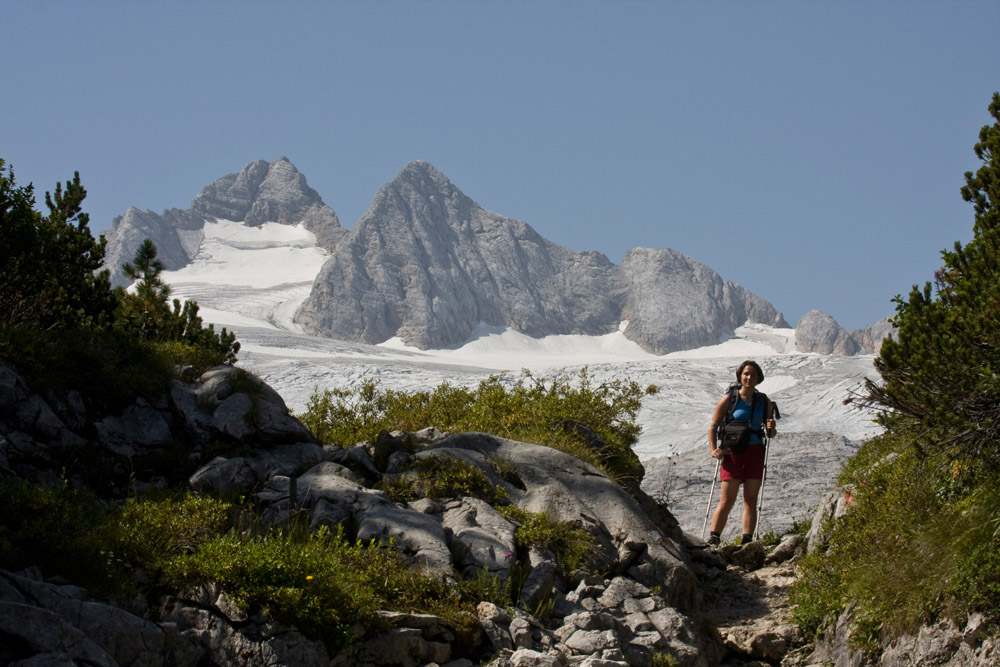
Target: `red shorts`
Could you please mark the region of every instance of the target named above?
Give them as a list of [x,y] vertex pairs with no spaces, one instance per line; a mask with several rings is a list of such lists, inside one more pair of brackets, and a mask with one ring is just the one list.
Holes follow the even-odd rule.
[[720,477],[722,481],[731,480],[762,479],[764,471],[764,456],[765,452],[764,445],[759,443],[749,445],[743,453],[737,453],[730,450],[722,460]]

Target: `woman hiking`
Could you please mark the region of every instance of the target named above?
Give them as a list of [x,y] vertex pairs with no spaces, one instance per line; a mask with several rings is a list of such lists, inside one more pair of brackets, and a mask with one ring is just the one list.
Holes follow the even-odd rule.
[[[738,391],[735,386],[716,404],[708,434],[711,457],[721,460],[721,496],[712,518],[708,544],[715,546],[719,545],[729,514],[735,503],[742,483],[744,508],[742,520],[742,544],[751,542],[756,525],[757,517],[756,505],[763,478],[765,462],[765,451],[763,442],[764,428],[768,437],[773,437],[776,431],[774,419],[766,419],[768,398],[755,388],[764,380],[764,373],[755,361],[748,360],[741,363],[736,372]],[[722,449],[718,434],[729,416],[731,403],[732,407],[731,420],[745,423],[750,429],[749,443],[742,452],[736,448]],[[731,393],[736,394],[734,403]]]

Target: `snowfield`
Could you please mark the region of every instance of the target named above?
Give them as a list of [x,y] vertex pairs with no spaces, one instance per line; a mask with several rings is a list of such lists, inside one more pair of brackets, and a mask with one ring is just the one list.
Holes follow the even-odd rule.
[[291,321],[329,254],[316,246],[314,236],[301,227],[269,223],[256,228],[224,220],[205,224],[204,239],[193,262],[184,269],[163,273],[176,298],[197,300],[203,320],[236,332],[241,347],[239,365],[252,371],[277,390],[293,412],[301,412],[315,389],[351,388],[370,378],[389,388],[409,391],[430,389],[444,382],[470,387],[488,377],[505,371],[515,380],[525,368],[536,376],[575,375],[584,367],[596,382],[621,378],[658,386],[661,392],[645,399],[639,419],[644,430],[635,449],[641,460],[687,451],[704,444],[713,407],[735,375],[735,369],[743,359],[756,359],[767,375],[760,389],[779,405],[782,418],[778,429],[788,432],[830,432],[857,441],[879,431],[869,415],[843,404],[867,376],[874,377],[873,356],[833,357],[795,352],[794,331],[747,324],[716,345],[662,356],[649,354],[624,337],[627,321],[615,333],[596,337],[563,335],[534,339],[506,329],[482,326],[467,343],[457,348],[423,351],[403,346],[398,339],[370,345],[307,336]]

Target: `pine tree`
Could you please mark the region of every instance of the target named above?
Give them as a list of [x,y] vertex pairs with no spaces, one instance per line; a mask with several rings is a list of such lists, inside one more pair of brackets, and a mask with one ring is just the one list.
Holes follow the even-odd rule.
[[155,245],[148,237],[140,245],[132,261],[122,266],[124,273],[135,282],[134,291],[123,295],[121,309],[121,317],[141,339],[157,342],[177,341],[210,352],[226,363],[235,363],[240,344],[236,342],[235,335],[223,328],[221,333],[216,333],[212,324],[205,327],[198,313],[199,309],[197,302],[174,299],[171,307],[169,302],[170,288],[162,279],[163,263],[158,259]]
[[989,111],[995,122],[982,128],[974,151],[983,164],[975,173],[967,171],[960,195],[975,207],[974,239],[964,246],[957,242],[952,250],[942,252],[943,266],[922,289],[914,286],[907,300],[897,296],[895,322],[899,340],[885,339],[875,364],[881,375],[881,382],[867,382],[867,400],[880,410],[879,423],[900,433],[910,433],[914,446],[929,453],[941,453],[964,464],[962,468],[978,473],[995,474],[1000,468],[1000,264],[1000,93],[994,93]]
[[4,160],[0,159],[0,320],[6,325],[28,325],[43,328],[69,327],[110,321],[117,299],[111,288],[108,271],[101,270],[105,251],[104,236],[94,239],[89,228],[89,216],[80,209],[87,192],[80,183],[79,171],[64,187],[58,183],[53,196],[47,192],[44,198],[50,214],[43,216],[35,210],[34,186],[17,187],[12,168],[3,173]]
[[126,276],[136,282],[134,294],[127,294],[122,302],[124,317],[130,321],[137,331],[140,338],[148,340],[168,337],[167,322],[171,314],[168,304],[170,289],[160,278],[165,265],[157,258],[157,250],[154,243],[148,237],[140,245],[131,263],[124,264],[122,268]]

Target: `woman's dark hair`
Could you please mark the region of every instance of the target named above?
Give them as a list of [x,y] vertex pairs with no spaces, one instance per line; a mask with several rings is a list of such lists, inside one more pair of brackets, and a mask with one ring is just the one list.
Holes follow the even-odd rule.
[[740,382],[741,376],[744,370],[748,366],[753,367],[757,372],[758,380],[758,384],[764,381],[764,373],[758,363],[752,360],[747,360],[740,364],[740,365],[736,371],[736,376],[737,382]]

